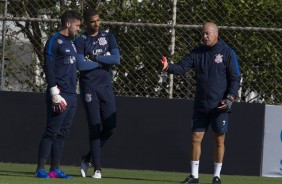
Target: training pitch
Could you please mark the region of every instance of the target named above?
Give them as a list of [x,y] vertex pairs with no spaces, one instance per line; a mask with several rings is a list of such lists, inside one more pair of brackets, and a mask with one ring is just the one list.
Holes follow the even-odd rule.
[[[37,165],[27,164],[4,163],[0,163],[0,184],[56,184],[66,183],[77,184],[97,183],[98,184],[178,184],[187,177],[188,173],[152,171],[136,170],[113,169],[105,168],[102,170],[103,178],[101,179],[92,179],[90,174],[93,174],[91,170],[89,170],[88,177],[84,178],[80,177],[79,167],[69,166],[61,166],[61,169],[66,173],[75,177],[72,179],[42,179],[34,177],[34,172]],[[269,178],[263,177],[245,176],[241,176],[221,175],[222,183],[227,184],[282,184],[282,178]],[[206,174],[200,174],[200,184],[210,184],[212,179],[212,175]],[[48,168],[49,166],[45,167]]]

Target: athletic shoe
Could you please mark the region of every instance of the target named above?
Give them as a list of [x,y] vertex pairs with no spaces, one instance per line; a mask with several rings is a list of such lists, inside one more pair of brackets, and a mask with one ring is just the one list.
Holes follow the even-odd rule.
[[215,176],[212,181],[212,184],[221,184],[221,179],[217,176]]
[[50,178],[48,174],[46,173],[44,169],[38,169],[37,171],[36,169],[35,176],[35,177],[40,178]]
[[54,172],[50,171],[48,174],[50,178],[58,178],[58,176],[56,172]]
[[81,163],[81,170],[80,168],[81,175],[82,177],[86,177],[88,169],[90,168],[88,167],[92,167],[92,164],[91,163],[84,160],[82,160]]
[[195,183],[199,183],[199,178],[196,178],[192,175],[188,176],[182,183],[183,184]]
[[68,175],[64,173],[59,169],[55,169],[55,170],[49,172],[49,177],[54,178],[59,178],[70,179],[74,177]]
[[93,175],[92,178],[99,179],[103,178],[102,177],[101,171],[100,170],[96,170]]

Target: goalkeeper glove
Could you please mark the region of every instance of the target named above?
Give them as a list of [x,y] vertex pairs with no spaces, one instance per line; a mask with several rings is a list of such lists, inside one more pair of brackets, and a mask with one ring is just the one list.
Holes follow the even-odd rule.
[[92,54],[87,57],[92,61],[95,62],[99,61],[98,60],[98,58],[99,54],[95,54],[95,55]]
[[87,56],[90,60],[94,62],[98,62],[98,59],[100,55],[104,55],[104,53],[102,52],[96,52],[98,53],[94,52],[94,49],[93,52],[92,52]]
[[164,56],[163,55],[161,59],[158,63],[158,67],[157,65],[158,70],[162,71],[166,71],[168,68],[168,62],[166,57]]
[[217,108],[218,110],[223,112],[227,112],[231,110],[231,107],[234,101],[234,96],[230,95],[231,94],[228,94],[226,99],[222,100]]
[[64,98],[60,95],[60,91],[57,86],[53,86],[55,87],[50,88],[50,92],[52,97],[52,101],[53,105],[52,106],[53,112],[58,113],[63,112],[66,108],[67,104]]

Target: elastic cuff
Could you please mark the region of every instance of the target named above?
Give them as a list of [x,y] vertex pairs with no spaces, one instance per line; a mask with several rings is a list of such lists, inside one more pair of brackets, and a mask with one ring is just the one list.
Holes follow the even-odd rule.
[[60,94],[60,90],[58,89],[57,85],[55,86],[50,88],[50,91],[51,95],[56,95]]

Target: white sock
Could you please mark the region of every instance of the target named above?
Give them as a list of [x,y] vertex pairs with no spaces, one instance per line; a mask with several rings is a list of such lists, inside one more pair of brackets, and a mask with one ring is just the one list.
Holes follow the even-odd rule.
[[191,176],[192,174],[195,178],[199,178],[199,161],[191,161]]
[[220,178],[220,174],[222,166],[222,163],[214,163],[214,178],[216,176]]

